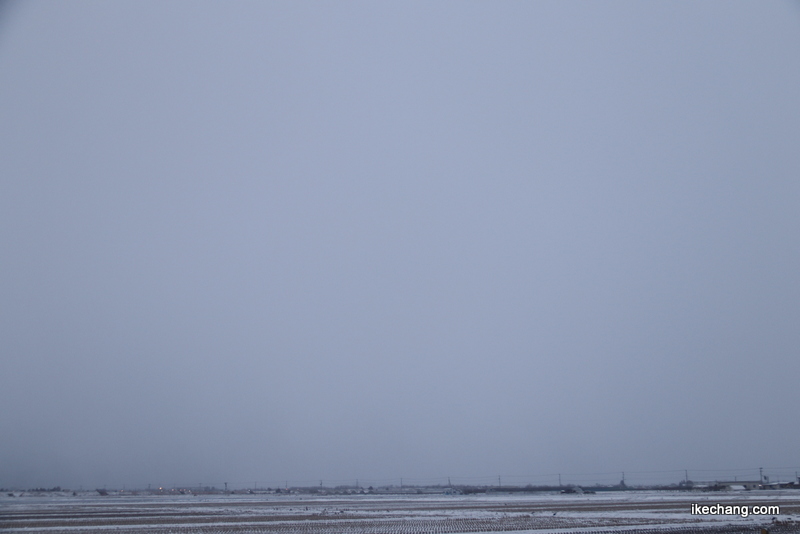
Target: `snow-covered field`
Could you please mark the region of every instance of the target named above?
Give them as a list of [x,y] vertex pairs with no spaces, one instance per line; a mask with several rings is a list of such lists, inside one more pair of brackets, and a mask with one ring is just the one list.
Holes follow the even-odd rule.
[[[40,532],[52,534],[111,533],[185,534],[250,533],[303,534],[445,534],[511,531],[541,534],[563,532],[647,534],[661,532],[676,534],[735,533],[759,533],[761,528],[767,528],[771,534],[800,532],[800,493],[796,491],[765,491],[704,493],[627,491],[592,494],[567,494],[391,495],[372,495],[315,497],[310,495],[201,495],[162,496],[152,495],[101,496],[94,494],[29,494],[0,497],[0,532]],[[694,515],[690,513],[692,503],[781,507],[779,515]]]

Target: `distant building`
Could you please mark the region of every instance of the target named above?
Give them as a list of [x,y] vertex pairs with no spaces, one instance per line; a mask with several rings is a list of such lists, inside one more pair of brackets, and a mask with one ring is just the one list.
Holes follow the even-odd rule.
[[706,482],[694,483],[693,486],[695,489],[706,490],[755,490],[764,488],[762,482],[758,481],[716,481],[712,482]]

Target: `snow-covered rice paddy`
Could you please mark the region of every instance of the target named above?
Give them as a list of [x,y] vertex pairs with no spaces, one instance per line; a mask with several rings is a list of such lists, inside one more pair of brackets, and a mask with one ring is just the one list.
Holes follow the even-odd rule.
[[[601,533],[652,534],[759,533],[761,528],[769,529],[770,534],[800,532],[800,493],[793,491],[764,491],[707,493],[626,491],[591,494],[571,494],[401,495],[366,495],[317,497],[309,495],[146,495],[100,496],[96,494],[26,494],[0,497],[0,529],[3,533],[94,534],[142,532],[148,534],[446,534],[490,532],[549,533]],[[750,515],[691,515],[691,503],[735,505],[778,505],[781,513],[776,516]]]

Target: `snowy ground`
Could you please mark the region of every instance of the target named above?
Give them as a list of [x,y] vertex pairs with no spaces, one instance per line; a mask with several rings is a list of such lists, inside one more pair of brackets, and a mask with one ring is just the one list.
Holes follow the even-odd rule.
[[[363,495],[317,497],[302,495],[101,496],[94,494],[3,495],[0,499],[0,533],[39,532],[52,534],[111,533],[183,534],[252,533],[302,534],[447,534],[509,531],[540,534],[562,532],[648,534],[661,532],[674,534],[759,533],[761,528],[768,528],[770,533],[800,533],[800,491],[769,491],[697,493],[627,491],[577,495],[551,494],[525,494],[382,496]],[[781,507],[779,515],[694,515],[690,513],[692,503]]]

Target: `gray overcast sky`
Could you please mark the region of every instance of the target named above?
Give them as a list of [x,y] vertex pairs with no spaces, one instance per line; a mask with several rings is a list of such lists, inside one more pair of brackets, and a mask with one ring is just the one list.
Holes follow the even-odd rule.
[[665,470],[800,466],[797,395],[800,361],[800,6],[791,2],[29,2],[0,5],[0,392],[0,487],[299,482]]

